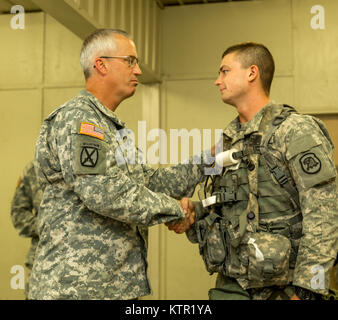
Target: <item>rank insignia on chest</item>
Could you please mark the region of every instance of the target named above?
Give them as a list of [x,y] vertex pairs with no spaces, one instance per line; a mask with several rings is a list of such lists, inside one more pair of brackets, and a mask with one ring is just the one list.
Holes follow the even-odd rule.
[[321,169],[321,162],[318,158],[314,153],[307,153],[301,157],[300,160],[299,159],[303,171],[308,174],[314,174],[318,173]]
[[80,130],[80,134],[82,134],[92,136],[102,140],[104,140],[104,129],[100,127],[90,123],[85,122],[81,122]]

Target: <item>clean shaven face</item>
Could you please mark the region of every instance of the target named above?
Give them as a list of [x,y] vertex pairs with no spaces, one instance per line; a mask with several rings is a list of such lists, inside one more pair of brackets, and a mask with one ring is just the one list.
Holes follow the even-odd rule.
[[214,84],[219,87],[221,94],[222,100],[226,103],[231,105],[236,106],[240,100],[245,94],[247,91],[247,86],[248,82],[247,78],[248,74],[248,68],[243,68],[240,61],[236,57],[236,53],[234,52],[227,55],[222,59],[221,64],[219,70],[219,75]]

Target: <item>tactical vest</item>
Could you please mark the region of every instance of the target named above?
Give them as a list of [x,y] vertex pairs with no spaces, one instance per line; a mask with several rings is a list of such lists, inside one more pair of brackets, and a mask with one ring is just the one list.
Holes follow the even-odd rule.
[[[239,166],[235,170],[227,169],[220,175],[213,178],[211,194],[216,197],[216,203],[208,208],[208,213],[205,218],[196,223],[196,228],[200,251],[209,273],[219,272],[236,279],[244,289],[276,285],[284,285],[290,282],[292,278],[292,270],[295,265],[300,238],[302,234],[302,215],[300,210],[298,192],[289,173],[282,171],[279,161],[269,151],[269,144],[274,132],[279,126],[291,113],[296,112],[293,108],[286,105],[275,105],[266,109],[259,127],[259,132],[252,133],[249,137],[245,137],[243,148],[235,155],[241,159]],[[231,149],[231,141],[224,140],[224,150]]]

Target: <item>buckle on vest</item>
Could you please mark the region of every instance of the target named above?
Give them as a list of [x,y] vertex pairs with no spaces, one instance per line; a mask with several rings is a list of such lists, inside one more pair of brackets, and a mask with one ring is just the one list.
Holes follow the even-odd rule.
[[216,196],[216,203],[220,203],[231,202],[236,201],[237,195],[236,197],[236,192],[214,192],[216,193],[212,194]]
[[236,151],[238,152],[234,152],[232,155],[232,157],[236,160],[238,160],[244,157],[244,152],[242,151]]
[[263,269],[263,273],[266,278],[272,278],[275,273],[273,262],[268,259],[266,259],[264,265]]
[[275,168],[270,169],[271,172],[278,182],[279,184],[283,186],[284,184],[288,182],[288,178],[287,177],[281,169],[277,166],[273,167]]

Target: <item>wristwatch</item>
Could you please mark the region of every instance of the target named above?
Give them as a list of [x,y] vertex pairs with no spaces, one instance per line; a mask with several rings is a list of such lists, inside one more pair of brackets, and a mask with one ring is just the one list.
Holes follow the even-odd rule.
[[295,294],[302,300],[316,300],[317,295],[313,292],[309,290],[305,289],[301,287],[295,286]]

